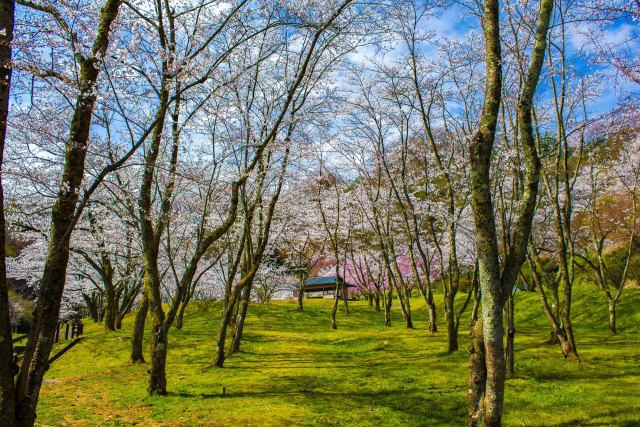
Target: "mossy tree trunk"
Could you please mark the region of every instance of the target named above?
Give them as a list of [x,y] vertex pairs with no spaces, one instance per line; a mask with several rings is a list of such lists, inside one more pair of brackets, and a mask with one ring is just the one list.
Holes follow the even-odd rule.
[[337,323],[336,319],[337,311],[339,303],[339,294],[337,288],[334,294],[334,295],[331,314],[331,325],[333,330],[337,329]]
[[437,311],[435,303],[433,299],[433,292],[430,285],[428,287],[424,286],[420,286],[420,291],[423,298],[428,311],[428,316],[429,320],[428,329],[430,333],[437,333]]
[[[79,66],[79,92],[77,96],[70,128],[70,135],[66,145],[62,175],[58,192],[52,209],[50,230],[47,253],[31,330],[16,387],[16,417],[19,425],[30,426],[34,424],[41,385],[46,371],[57,325],[69,257],[69,243],[75,222],[76,206],[78,202],[83,177],[92,116],[96,100],[96,83],[100,70],[100,60],[106,53],[109,45],[111,28],[117,17],[121,0],[107,0],[101,11],[96,35],[88,57],[76,55]],[[50,14],[54,13],[53,6],[29,6]]]
[[388,284],[387,290],[383,291],[384,317],[384,326],[388,327],[392,327],[391,316],[391,311],[393,300],[393,288]]
[[458,350],[458,345],[457,334],[454,315],[454,309],[453,305],[455,296],[451,296],[447,298],[446,297],[444,302],[445,314],[445,320],[447,325],[448,347],[447,352],[453,352]]
[[11,44],[13,37],[15,4],[13,0],[0,0],[0,28],[4,31],[0,32],[0,425],[11,427],[16,424],[15,413],[14,373],[12,334],[10,318],[10,305],[8,295],[8,286],[6,272],[6,233],[4,209],[4,195],[2,181],[3,169],[4,149],[7,132],[7,126],[12,67],[12,53]]
[[[234,348],[239,349],[247,310],[249,305],[252,285],[256,274],[262,262],[269,239],[272,222],[275,213],[275,209],[280,196],[288,164],[290,149],[288,144],[283,157],[281,168],[274,193],[266,207],[263,202],[263,192],[259,191],[253,200],[247,200],[247,191],[242,191],[242,204],[244,212],[244,225],[240,246],[235,260],[227,275],[228,285],[219,329],[213,366],[222,368],[226,357],[225,348],[228,328],[234,318],[237,320],[236,327],[241,326],[236,331],[237,343],[233,342]],[[265,185],[266,171],[269,166],[270,152],[266,152],[264,158],[258,159],[258,178],[255,184],[257,188],[261,188]],[[295,127],[294,114],[293,112],[285,140],[287,144],[291,142],[291,137]],[[232,286],[241,259],[242,261],[242,274],[237,284]],[[243,298],[244,302],[240,302],[241,294],[246,291]],[[259,221],[254,221],[256,215]]]
[[188,305],[190,301],[191,297],[190,295],[187,295],[181,304],[177,315],[176,322],[176,326],[175,326],[177,330],[181,330],[183,328],[184,322],[184,314]]
[[238,312],[238,318],[236,322],[231,349],[232,353],[241,351],[240,350],[243,333],[244,325],[251,297],[252,284],[251,282],[243,291],[239,309]]
[[149,302],[145,292],[143,291],[142,299],[136,312],[131,342],[132,344],[131,353],[129,361],[133,364],[138,363],[146,363],[143,354],[143,342],[145,325],[149,307]]
[[299,312],[303,312],[304,310],[304,290],[307,274],[306,272],[301,272],[300,275],[300,285],[298,294],[297,299],[297,311]]
[[510,292],[507,300],[505,309],[507,321],[506,348],[505,348],[507,371],[510,374],[514,373],[515,342],[515,321],[514,317],[515,313],[514,302],[514,296],[513,292]]
[[[470,384],[480,384],[480,389],[470,386],[469,419],[471,424],[483,420],[486,426],[501,426],[504,400],[505,374],[503,311],[507,293],[512,289],[524,261],[537,199],[540,164],[533,136],[532,119],[532,104],[544,59],[549,22],[553,8],[553,0],[541,0],[533,50],[526,78],[523,83],[517,107],[518,123],[525,168],[523,193],[518,205],[507,254],[501,257],[498,249],[495,215],[492,199],[490,167],[501,98],[502,82],[500,24],[500,3],[496,0],[485,0],[482,24],[485,45],[486,76],[484,101],[478,130],[472,139],[470,149],[472,191],[471,204],[474,220],[476,244],[479,270],[479,283],[482,296],[482,336],[484,340],[484,353],[477,351],[471,354]],[[482,389],[482,378],[486,369],[486,378]]]
[[108,279],[104,282],[106,286],[105,285],[104,327],[106,331],[116,331],[116,326],[118,307],[116,294],[113,282],[113,271],[109,265],[108,270]]
[[[164,228],[160,221],[165,220],[169,207],[170,196],[164,199],[161,218],[158,223],[154,225],[152,198],[156,165],[161,146],[162,137],[169,100],[169,79],[166,75],[168,58],[163,60],[163,75],[161,84],[158,108],[155,115],[155,124],[150,145],[146,153],[144,173],[138,201],[140,229],[144,267],[144,291],[149,303],[149,312],[151,319],[151,363],[149,379],[147,390],[149,394],[166,395],[165,363],[168,342],[164,325],[165,313],[162,306],[160,273],[158,267],[160,236]],[[160,38],[163,43],[167,43],[163,33]],[[169,183],[167,187],[167,193],[171,192]]]
[[470,375],[468,389],[468,407],[474,409],[469,412],[467,422],[469,426],[478,426],[483,416],[483,407],[482,403],[487,377],[485,358],[485,346],[483,336],[483,331],[482,320],[480,319],[471,326],[470,334],[469,347],[470,360],[469,365]]

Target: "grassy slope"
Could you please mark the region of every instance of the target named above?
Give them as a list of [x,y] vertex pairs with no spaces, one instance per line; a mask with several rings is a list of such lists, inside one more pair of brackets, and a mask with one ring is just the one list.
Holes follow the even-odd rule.
[[[392,328],[383,328],[383,316],[361,302],[351,303],[351,315],[339,314],[339,331],[330,330],[329,301],[308,301],[304,314],[293,312],[294,304],[282,302],[250,307],[243,352],[229,358],[224,369],[206,369],[214,350],[213,340],[219,317],[219,305],[195,302],[188,313],[184,330],[171,332],[168,371],[169,397],[145,397],[147,365],[127,366],[131,317],[126,320],[123,331],[105,335],[99,324],[87,327],[87,339],[52,365],[43,388],[38,421],[42,425],[255,425],[462,425],[465,419],[467,368],[467,315],[460,336],[461,352],[446,355],[446,331],[430,336],[426,331],[426,312],[418,299],[414,300],[416,330],[405,330],[397,312]],[[559,348],[542,344],[549,332],[536,294],[517,295],[516,374],[507,381],[505,425],[612,425],[623,426],[640,425],[640,290],[626,290],[619,307],[619,336],[608,334],[606,305],[598,292],[583,287],[575,291],[574,317],[582,364],[563,360]]]

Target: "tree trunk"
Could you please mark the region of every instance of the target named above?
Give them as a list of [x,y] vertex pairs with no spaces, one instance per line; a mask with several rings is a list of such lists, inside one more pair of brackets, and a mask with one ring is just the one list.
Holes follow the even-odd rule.
[[514,374],[514,369],[515,341],[514,343],[515,338],[514,313],[515,315],[514,306],[513,293],[510,292],[508,298],[506,306],[507,324],[506,357],[507,372],[510,374]]
[[297,298],[297,311],[299,312],[303,312],[304,310],[303,302],[304,298],[305,275],[306,274],[301,274],[301,277],[300,286]]
[[100,321],[100,318],[96,301],[96,294],[89,295],[83,292],[82,295],[84,301],[88,311],[89,315],[96,324]]
[[[542,305],[544,311],[552,326],[551,339],[557,340],[560,344],[564,357],[567,358],[572,354],[571,346],[564,329],[561,325],[560,320],[559,313],[556,307],[551,307],[548,303],[540,275],[538,270],[539,264],[535,255],[530,257],[530,261],[532,276],[536,284],[536,286]],[[556,295],[554,287],[551,294]]]
[[191,291],[187,290],[180,305],[180,306],[176,320],[176,329],[180,330],[183,328],[184,320],[184,314],[188,305],[192,298],[196,288],[192,288]]
[[304,310],[304,306],[303,302],[304,298],[302,289],[301,289],[298,295],[297,300],[297,311],[299,312],[303,312]]
[[438,329],[437,328],[437,314],[436,307],[433,301],[430,302],[432,303],[426,307],[428,307],[429,317],[429,332],[432,333],[436,333]]
[[[540,164],[533,135],[532,118],[532,104],[544,60],[549,23],[554,4],[553,0],[541,0],[533,50],[528,71],[517,104],[518,125],[522,149],[525,161],[525,181],[513,229],[513,236],[508,253],[504,254],[504,265],[500,265],[500,253],[498,249],[495,215],[492,200],[491,161],[502,91],[502,82],[500,24],[500,3],[496,0],[485,0],[482,24],[485,46],[485,94],[478,131],[473,137],[469,148],[471,167],[471,205],[473,214],[482,308],[482,329],[484,341],[486,377],[484,398],[481,403],[482,411],[471,411],[470,418],[474,420],[480,412],[486,426],[501,426],[504,398],[505,376],[503,312],[507,292],[511,292],[525,258],[537,201]],[[477,373],[479,369],[471,369],[471,378]]]
[[13,351],[10,316],[9,311],[8,286],[6,275],[6,231],[4,209],[4,201],[2,181],[2,172],[4,149],[6,136],[11,76],[11,42],[13,38],[14,18],[14,12],[15,8],[13,0],[0,0],[0,27],[4,30],[0,35],[0,425],[12,427],[15,423],[15,401],[14,384],[15,366],[13,362]]
[[345,285],[342,290],[342,297],[344,305],[344,313],[348,315],[349,314],[348,299],[348,289]]
[[381,310],[380,303],[380,296],[378,292],[377,291],[374,295],[375,304],[375,308],[376,312],[379,312]]
[[[557,288],[556,288],[551,291],[552,297],[552,305],[551,309],[555,319],[560,319],[560,309],[559,298]],[[552,326],[547,344],[553,345],[560,344],[560,339],[558,335],[557,330]]]
[[476,282],[476,286],[474,290],[474,304],[473,306],[471,319],[472,325],[476,323],[479,317],[479,309],[481,301],[481,294],[479,288],[479,286]]
[[410,303],[410,289],[407,289],[405,295],[406,306],[405,311],[405,327],[408,329],[412,329],[414,328],[412,320],[412,317]]
[[453,302],[453,298],[450,294],[445,297],[445,318],[447,326],[448,342],[448,352],[450,353],[458,350],[459,349],[457,336],[457,332]]
[[447,320],[448,345],[447,351],[450,353],[458,351],[459,347],[458,348],[457,330],[453,316],[449,315],[446,320]]
[[[151,317],[151,346],[150,350],[151,360],[150,375],[147,390],[150,396],[155,394],[166,395],[166,383],[164,362],[166,361],[167,345],[167,336],[163,333],[165,316],[162,303],[160,274],[158,268],[158,257],[161,228],[157,229],[153,222],[152,194],[153,190],[155,169],[161,146],[162,136],[169,100],[168,81],[167,76],[163,75],[161,84],[159,105],[155,115],[156,123],[152,134],[150,146],[146,152],[145,165],[139,196],[138,203],[142,252],[144,263],[144,290],[149,303],[149,313]],[[163,202],[162,211],[165,216],[169,205]]]
[[233,312],[233,306],[236,302],[230,301],[230,306],[226,307],[223,313],[220,325],[218,339],[216,347],[216,354],[213,365],[216,367],[222,368],[224,366],[225,356],[225,348],[227,332],[228,327],[230,323]]
[[[405,322],[405,326],[408,328],[412,328],[412,324],[410,310],[409,312],[405,303],[405,299],[401,288],[396,283],[393,287],[395,288],[397,294],[397,298],[400,306],[402,315]],[[391,269],[389,267],[389,277],[393,274]]]
[[105,331],[116,331],[116,325],[118,308],[115,290],[113,284],[113,278],[109,277],[108,283],[105,283],[105,292],[104,319],[104,323]]
[[385,292],[384,302],[385,316],[385,321],[384,326],[388,327],[392,326],[391,321],[391,311],[393,299],[393,291],[391,287],[389,287],[389,290]]
[[[150,259],[145,259],[146,268],[145,277],[145,288],[149,301],[149,313],[151,317],[151,346],[150,350],[151,362],[149,381],[147,390],[149,395],[166,395],[166,374],[165,367],[168,341],[167,340],[167,332],[164,325],[165,319],[165,315],[162,305],[159,280],[160,280],[157,269],[157,253]],[[145,258],[150,255],[146,254]]]
[[484,393],[487,376],[485,358],[485,348],[483,336],[483,326],[481,320],[474,323],[471,328],[470,335],[469,351],[470,357],[470,369],[468,403],[469,411],[468,420],[468,425],[473,426],[477,426],[482,418],[482,412],[483,408],[482,401],[484,397]]
[[617,334],[616,321],[616,301],[612,299],[610,299],[608,304],[609,310],[609,327],[612,334]]
[[99,62],[107,51],[112,23],[116,20],[121,0],[107,0],[102,10],[91,56],[80,61],[80,83],[70,130],[70,135],[66,147],[63,171],[58,193],[53,207],[47,254],[32,326],[16,389],[17,417],[21,425],[30,426],[34,424],[36,416],[36,409],[43,378],[48,366],[48,361],[57,327],[60,305],[65,282],[69,256],[69,242],[74,222],[74,217],[82,183],[92,115],[96,99],[96,83],[100,69]]
[[141,282],[140,285],[136,284],[130,289],[124,289],[122,298],[118,297],[117,300],[120,300],[120,304],[118,310],[116,324],[116,328],[121,331],[122,327],[122,323],[125,316],[132,311],[132,307],[135,300],[139,293],[142,286]]
[[430,333],[437,333],[437,311],[435,303],[433,299],[433,293],[431,289],[430,285],[422,292],[425,303],[428,310],[429,319],[429,323],[428,327]]
[[504,343],[503,310],[501,304],[497,304],[485,295],[483,299],[483,334],[485,345],[485,358],[487,379],[486,383],[484,403],[484,421],[486,426],[500,426],[503,409],[506,368],[504,354]]
[[240,351],[244,325],[250,301],[251,291],[251,286],[246,286],[243,292],[241,303],[238,313],[238,317],[233,337],[233,340],[231,348],[231,353],[238,352]]
[[337,329],[337,326],[336,317],[339,301],[339,296],[337,288],[336,289],[334,296],[332,310],[331,315],[332,329]]
[[22,425],[30,426],[34,424],[36,416],[36,409],[43,378],[48,368],[48,361],[57,327],[69,256],[69,235],[64,236],[69,228],[75,204],[71,205],[63,193],[67,191],[62,188],[54,208],[52,225],[47,256],[37,304],[24,358],[17,386],[18,417]]
[[168,345],[168,328],[165,328],[163,319],[158,318],[156,313],[152,312],[152,333],[151,356],[151,363],[149,381],[147,390],[149,395],[157,394],[163,396],[167,394],[166,389],[167,382],[166,377],[166,361]]
[[130,363],[134,364],[137,363],[146,363],[143,354],[143,339],[146,319],[149,307],[149,302],[145,292],[143,293],[143,297],[136,313],[132,337],[132,346],[130,359]]
[[565,301],[565,305],[566,309],[562,315],[563,328],[569,345],[571,356],[576,358],[578,361],[580,358],[577,349],[575,341],[569,307],[570,307],[570,301]]
[[176,321],[176,326],[175,326],[177,330],[181,330],[183,326],[183,319],[187,304],[187,301],[183,301],[180,305]]

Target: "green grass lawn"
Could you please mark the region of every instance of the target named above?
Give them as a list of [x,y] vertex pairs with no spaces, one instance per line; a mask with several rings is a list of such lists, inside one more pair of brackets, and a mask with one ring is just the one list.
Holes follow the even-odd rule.
[[[251,306],[246,324],[243,351],[228,358],[224,369],[207,368],[214,356],[214,340],[221,309],[216,303],[192,303],[183,330],[170,332],[168,369],[168,397],[147,397],[145,392],[148,365],[127,365],[132,316],[126,319],[122,332],[104,334],[101,325],[87,325],[86,339],[52,365],[43,386],[37,421],[41,425],[165,425],[169,426],[302,425],[464,425],[466,414],[468,319],[466,313],[460,329],[460,352],[447,355],[445,326],[434,336],[426,331],[426,311],[418,298],[413,301],[415,330],[405,330],[396,306],[393,326],[385,329],[382,316],[362,301],[350,303],[351,313],[347,316],[339,312],[337,332],[330,329],[330,301],[308,300],[304,314],[295,312],[293,303],[283,302]],[[504,424],[516,426],[640,426],[640,290],[626,290],[619,306],[619,335],[613,336],[608,333],[606,305],[598,292],[587,287],[575,290],[574,317],[578,348],[583,359],[581,363],[564,360],[558,347],[545,345],[549,329],[536,294],[521,293],[516,296],[516,373],[507,380]]]

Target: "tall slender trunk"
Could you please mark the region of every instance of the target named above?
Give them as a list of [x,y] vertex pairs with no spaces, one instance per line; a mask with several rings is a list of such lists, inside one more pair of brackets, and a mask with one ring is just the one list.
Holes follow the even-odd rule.
[[149,307],[149,302],[145,292],[143,292],[143,296],[135,317],[132,338],[132,345],[130,359],[130,363],[134,364],[137,363],[146,363],[143,354],[143,339],[146,319]]
[[186,295],[184,299],[180,306],[176,320],[176,326],[175,326],[177,330],[181,330],[183,327],[184,318],[184,314],[186,310],[186,308],[190,300],[190,296]]
[[231,353],[238,352],[240,351],[244,325],[250,301],[251,291],[251,286],[246,286],[243,292],[241,303],[238,313],[238,317],[235,328],[233,338],[231,349]]
[[344,312],[345,314],[349,314],[348,297],[348,289],[345,285],[341,291],[344,307]]
[[[78,197],[77,193],[84,171],[84,161],[89,128],[90,115],[93,108],[94,96],[84,91],[78,97],[78,107],[75,116],[86,116],[84,120],[75,119],[72,125],[72,135],[80,137],[71,140],[84,140],[83,145],[71,143],[72,147],[68,149],[60,190],[53,208],[48,248],[39,294],[31,330],[17,387],[18,417],[24,425],[34,425],[36,414],[36,409],[43,377],[48,367],[48,360],[53,343],[53,339],[58,320],[69,257],[70,228]],[[90,110],[85,106],[90,103]],[[87,98],[93,98],[90,102]]]
[[96,99],[96,83],[100,70],[99,62],[106,52],[109,44],[111,27],[117,16],[122,0],[107,0],[101,11],[100,20],[90,57],[80,59],[80,85],[70,129],[70,136],[66,146],[64,165],[59,190],[53,206],[47,254],[32,326],[16,388],[17,419],[21,425],[30,426],[34,424],[36,416],[36,409],[43,378],[46,371],[57,325],[69,256],[69,244],[84,171],[91,121]]
[[406,312],[405,321],[405,327],[408,329],[412,329],[414,328],[412,320],[411,308],[410,303],[410,289],[407,288],[405,295],[406,307],[405,314]]
[[[486,426],[501,426],[504,401],[505,373],[503,311],[507,292],[510,292],[518,276],[526,255],[537,199],[540,164],[533,135],[532,120],[532,104],[544,60],[549,23],[554,4],[553,0],[541,0],[534,44],[529,66],[517,104],[518,126],[525,163],[525,182],[513,225],[513,234],[508,252],[501,257],[504,265],[500,265],[501,258],[498,248],[495,215],[492,202],[491,175],[492,154],[502,93],[502,83],[500,23],[500,3],[496,0],[485,0],[482,24],[485,44],[485,94],[479,127],[470,144],[471,178],[472,195],[471,204],[473,214],[479,271],[479,285],[482,295],[482,330],[484,339],[486,378],[481,412],[470,403],[470,423],[479,418],[473,417],[480,413]],[[472,354],[471,379],[475,378],[481,373]]]
[[122,328],[122,323],[124,316],[125,315],[118,315],[116,321],[116,325],[115,325],[117,330],[121,330]]
[[505,307],[507,320],[506,349],[505,351],[506,355],[507,372],[510,374],[514,373],[515,339],[515,326],[514,313],[515,315],[513,294],[511,291],[508,296],[507,302]]
[[[532,277],[535,283],[544,311],[552,325],[551,338],[556,340],[560,343],[563,354],[565,358],[570,357],[572,354],[570,342],[567,338],[565,330],[562,326],[558,310],[550,306],[548,302],[540,274],[540,264],[534,249],[532,249],[529,259],[529,263],[532,267],[531,269]],[[553,288],[551,293],[554,293],[557,288]]]
[[[401,288],[395,281],[394,279],[390,279],[393,281],[393,288],[395,288],[397,294],[397,298],[400,306],[402,315],[405,322],[405,328],[413,328],[411,317],[410,309],[405,303],[405,298]],[[388,271],[389,277],[392,277],[393,272],[389,266]]]
[[479,309],[481,301],[481,293],[479,287],[477,276],[473,279],[475,280],[473,293],[474,291],[474,303],[472,311],[471,320],[472,325],[473,325],[477,322],[479,313]]
[[388,327],[392,326],[391,319],[391,311],[393,299],[393,290],[391,286],[389,286],[387,291],[382,291],[384,292],[383,297],[384,299],[385,319],[384,326]]
[[563,288],[563,302],[560,313],[562,321],[562,325],[566,335],[567,340],[569,344],[571,352],[578,360],[579,359],[579,355],[577,351],[577,348],[573,331],[571,316],[572,283],[567,283]]
[[485,389],[484,406],[484,421],[486,426],[500,426],[502,416],[504,400],[504,392],[506,373],[506,368],[504,354],[504,342],[503,311],[502,304],[497,303],[489,296],[485,294],[483,297],[482,311],[483,315],[483,334],[485,346],[486,385]]
[[375,307],[376,312],[378,312],[381,310],[380,303],[380,295],[377,291],[374,295]]
[[472,325],[470,332],[469,352],[470,356],[470,363],[469,367],[470,373],[468,391],[468,404],[469,408],[468,425],[473,426],[477,426],[482,418],[482,414],[483,408],[482,404],[487,376],[486,367],[485,345],[484,345],[482,320],[480,319]]
[[[551,310],[555,319],[560,319],[560,302],[557,288],[551,290],[552,302]],[[559,344],[560,340],[557,329],[552,326],[547,343],[550,344]],[[542,284],[539,285],[542,286]]]
[[450,295],[445,297],[445,320],[447,325],[448,343],[448,352],[453,352],[458,350],[459,346],[458,347],[457,331],[455,319],[454,304],[454,298]]
[[116,327],[118,307],[117,301],[116,294],[113,284],[113,279],[112,274],[104,284],[105,286],[105,292],[104,321],[104,326],[106,331],[115,331]]
[[617,334],[616,319],[616,302],[614,299],[610,299],[608,304],[609,310],[609,328],[612,334]]
[[220,368],[224,367],[224,363],[226,356],[225,349],[227,334],[228,327],[231,321],[236,303],[236,300],[230,300],[229,306],[225,307],[221,321],[218,336],[216,347],[216,353],[213,365]]
[[339,303],[339,293],[337,287],[336,288],[336,292],[335,290],[334,296],[331,314],[332,329],[337,329],[337,327],[336,316]]
[[[184,324],[184,315],[187,307],[191,301],[195,292],[195,285],[191,282],[193,282],[193,278],[191,272],[196,270],[190,269],[188,277],[183,276],[183,282],[181,286],[184,286],[184,295],[180,304],[177,314],[175,324],[176,322],[176,329],[181,330]],[[191,264],[196,266],[196,263]]]
[[166,362],[168,347],[168,328],[166,328],[164,322],[159,320],[152,311],[152,325],[151,338],[152,342],[151,347],[151,365],[149,375],[149,380],[147,390],[149,394],[167,395],[166,387],[167,383],[166,376]]
[[13,0],[0,0],[0,27],[4,30],[0,35],[0,425],[13,426],[15,422],[15,408],[14,375],[13,351],[6,270],[6,231],[4,209],[4,198],[2,181],[4,148],[6,138],[10,87],[12,70],[11,55],[11,42],[13,38],[14,18],[15,5]]
[[89,315],[96,324],[100,321],[99,311],[97,301],[97,292],[90,295],[83,293],[82,296]]
[[424,290],[421,290],[426,306],[428,310],[429,319],[429,323],[428,328],[430,333],[437,333],[437,310],[436,305],[433,299],[433,293],[430,285],[427,285]]
[[[144,290],[149,302],[149,313],[151,317],[151,366],[149,372],[149,380],[147,390],[149,395],[166,395],[165,363],[168,344],[166,330],[164,326],[165,314],[162,305],[160,273],[158,267],[160,236],[164,229],[154,224],[153,218],[152,195],[154,188],[154,178],[156,165],[161,146],[162,138],[169,101],[169,78],[163,75],[161,84],[159,104],[155,115],[156,121],[148,151],[146,152],[144,172],[139,194],[138,203],[142,252],[144,263]],[[163,216],[167,214],[171,201],[164,195],[161,218],[158,222],[163,221]],[[167,188],[167,193],[171,193],[171,181]],[[172,155],[176,154],[175,146],[176,142],[174,139],[174,148]],[[163,73],[167,66],[163,61]]]
[[160,293],[160,280],[159,273],[157,269],[158,261],[158,256],[152,245],[147,245],[145,252],[145,289],[149,302],[149,313],[151,317],[151,349],[150,347],[151,364],[149,372],[149,380],[147,390],[150,395],[166,395],[166,375],[165,366],[168,342],[167,337],[167,332],[164,326],[165,314],[162,305],[162,301]]
[[300,286],[297,298],[297,311],[299,312],[303,312],[304,310],[304,289],[306,277],[306,274],[302,273],[300,277]]
[[430,333],[435,333],[438,331],[437,324],[437,313],[435,304],[432,299],[427,305],[428,310],[429,314],[429,323],[428,328]]

